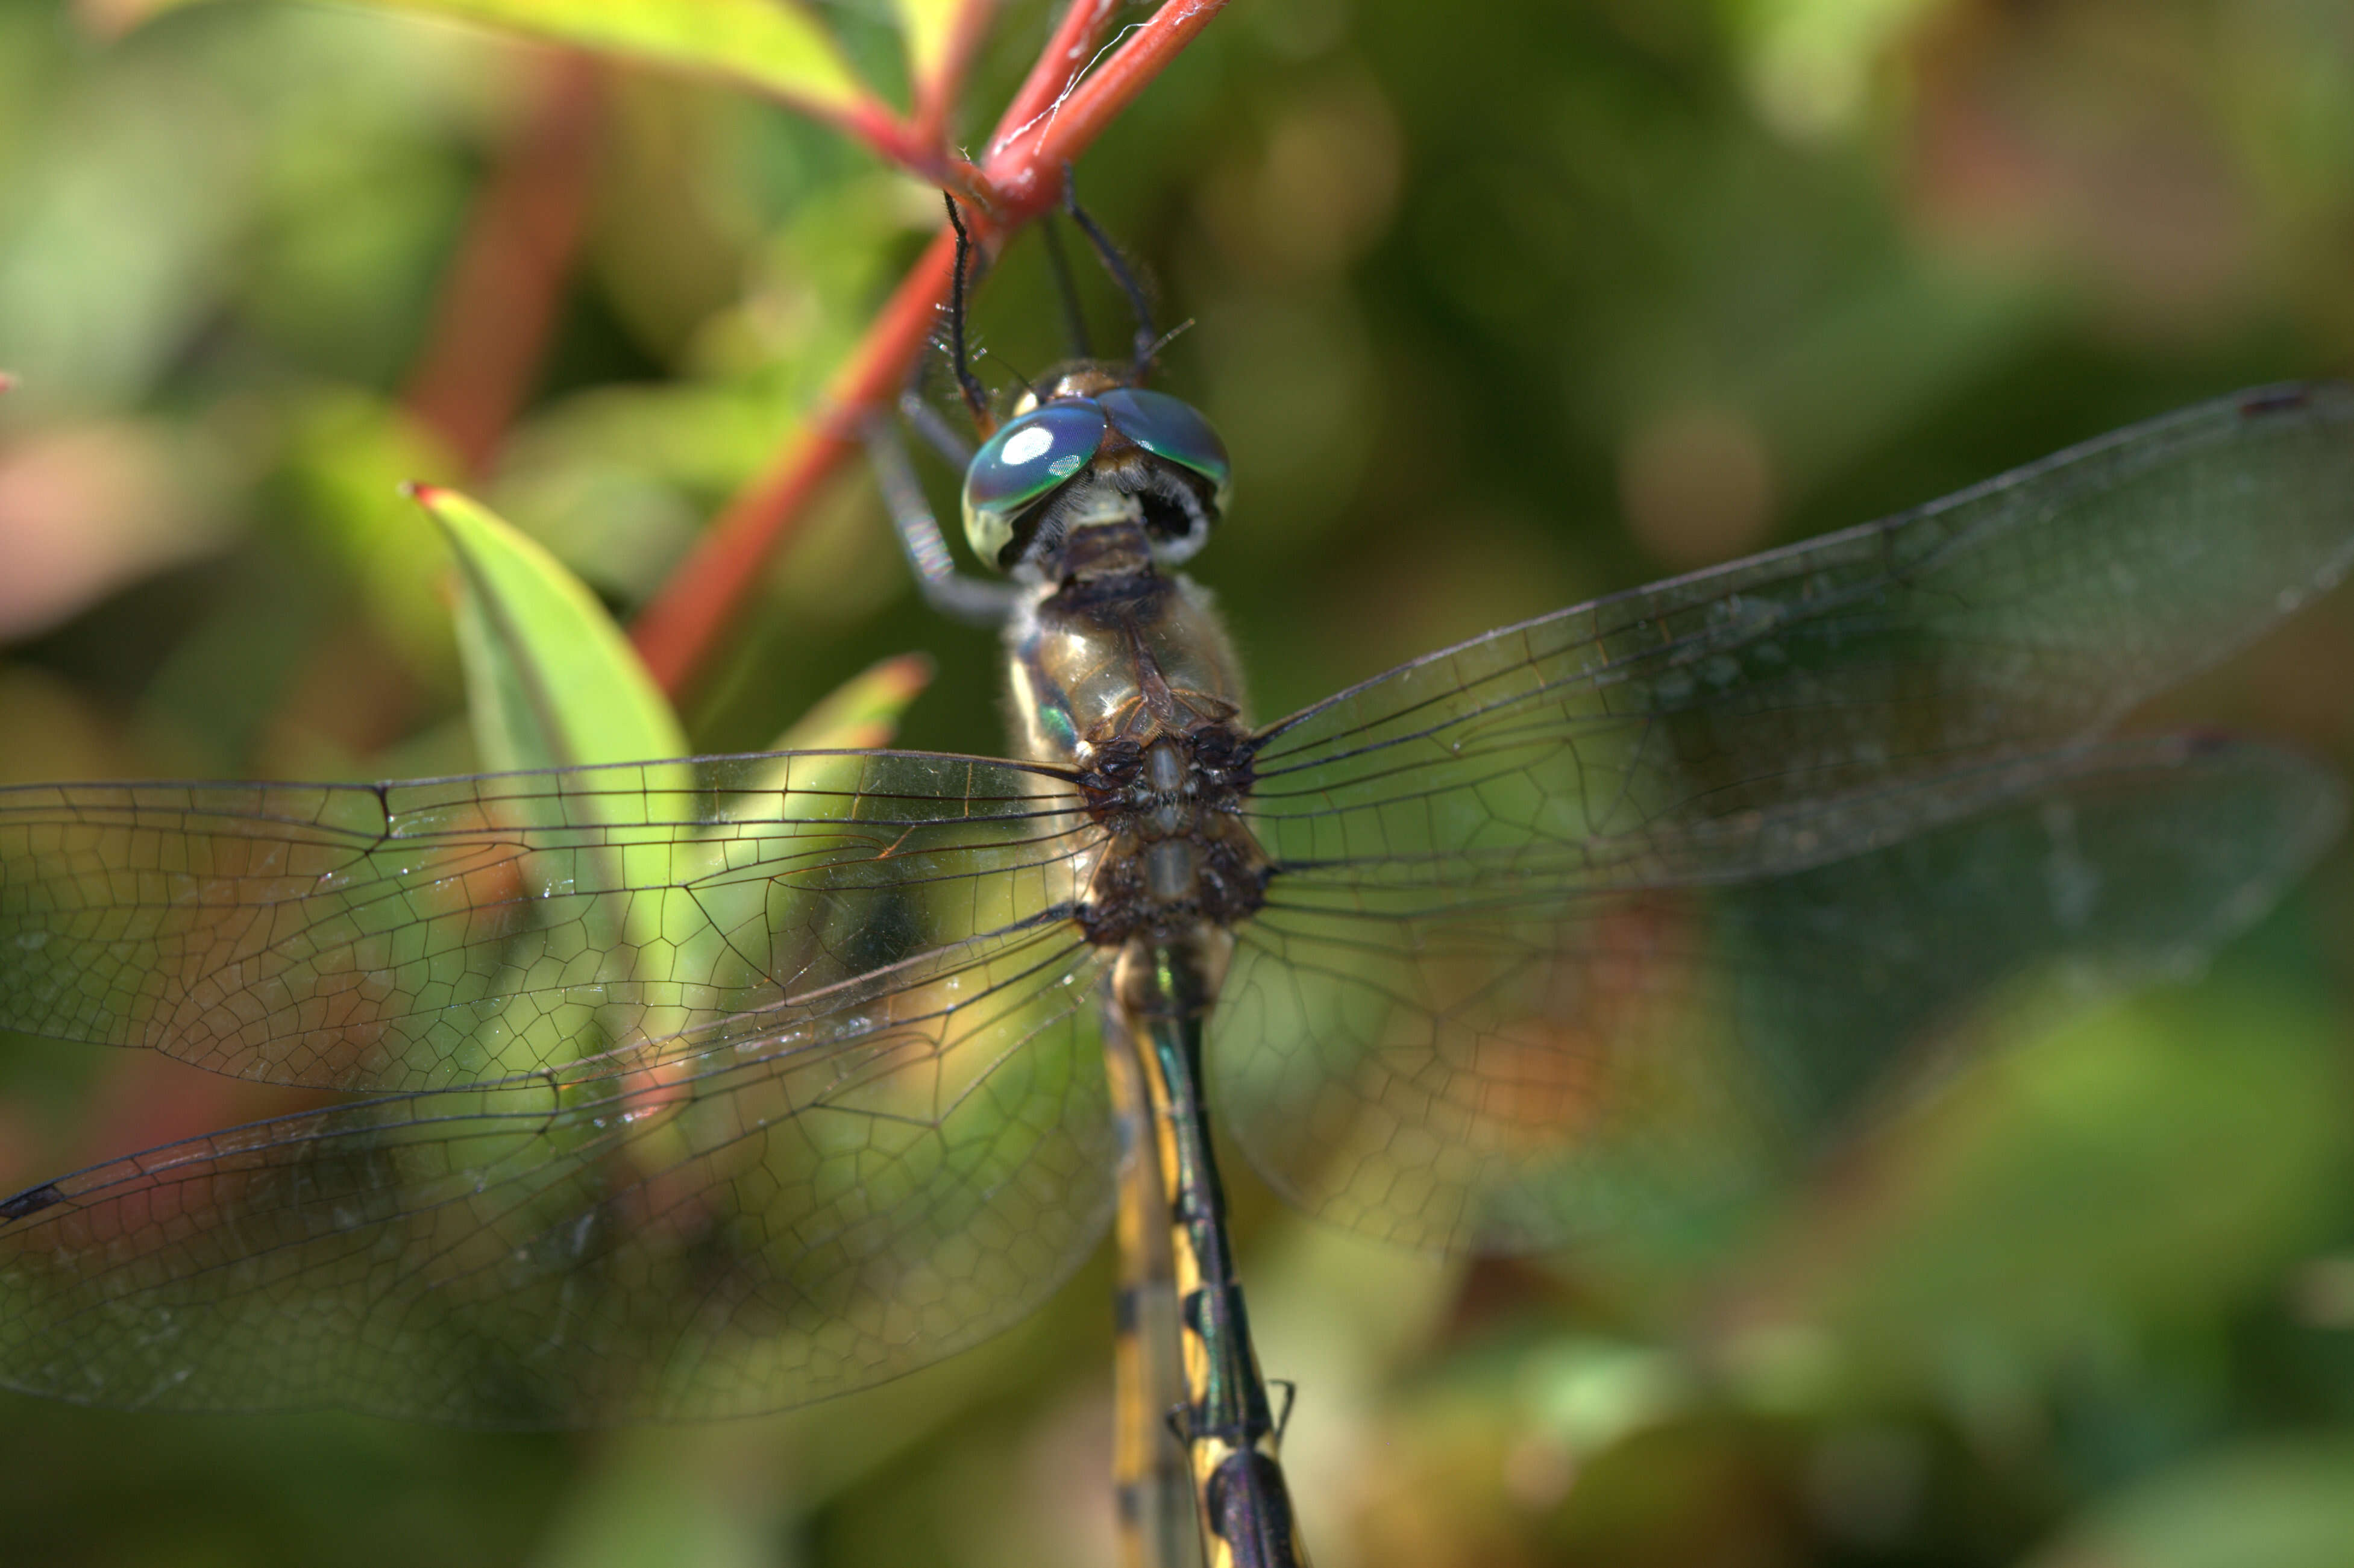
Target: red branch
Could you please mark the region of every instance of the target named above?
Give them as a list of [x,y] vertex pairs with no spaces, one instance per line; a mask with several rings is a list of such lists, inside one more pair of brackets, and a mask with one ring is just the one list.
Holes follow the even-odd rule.
[[737,493],[630,627],[631,638],[657,683],[673,696],[685,685],[750,589],[771,550],[793,523],[804,515],[822,488],[856,445],[860,413],[894,397],[932,330],[938,302],[946,292],[953,262],[953,236],[945,233],[934,241],[896,291],[854,355],[829,389],[817,421],[801,430],[768,471]]
[[1025,127],[1058,98],[1072,90],[1097,45],[1119,0],[1072,0],[1062,19],[1003,112],[991,142],[991,152],[996,152],[999,142]]
[[474,204],[463,238],[440,291],[433,329],[410,376],[404,402],[451,444],[470,473],[483,471],[530,392],[557,316],[584,223],[597,154],[602,94],[600,68],[591,56],[564,50],[540,59],[531,108]]
[[[1169,0],[1097,69],[1056,102],[1050,101],[1018,122],[1010,117],[999,132],[1005,144],[994,145],[982,168],[1002,194],[1034,177],[1040,168],[1055,175],[1099,135],[1115,117],[1213,20],[1227,0]],[[1060,184],[1056,177],[1044,197],[1023,207],[1023,218],[1034,217],[1059,195]]]
[[[659,684],[675,696],[693,678],[755,586],[766,561],[857,444],[857,426],[866,413],[894,399],[930,333],[949,281],[954,242],[945,228],[897,288],[860,346],[831,387],[822,411],[754,482],[739,492],[631,624],[632,640]],[[1097,69],[1074,85],[1111,8],[1107,0],[1075,0],[1005,113],[974,178],[983,210],[976,215],[976,237],[991,245],[1046,210],[1060,195],[1062,165],[1076,157],[1223,8],[1226,0],[1170,0]]]

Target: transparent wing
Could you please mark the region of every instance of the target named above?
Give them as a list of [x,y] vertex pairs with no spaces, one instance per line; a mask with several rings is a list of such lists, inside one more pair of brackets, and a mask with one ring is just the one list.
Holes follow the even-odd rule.
[[[1541,1245],[1557,1224],[1498,1218],[1521,1178],[1465,1176],[1466,1107],[1522,1093],[1519,1074],[1560,1067],[1558,1030],[1505,1051],[1510,1069],[1462,1044],[1527,1007],[1540,981],[1591,994],[1582,1022],[1557,997],[1535,1014],[1575,1022],[1579,1038],[1613,1036],[1612,1060],[1649,1060],[1679,1093],[1720,1103],[1691,1110],[1692,1128],[1730,1125],[1754,1087],[1755,1048],[1721,1032],[1710,1055],[1638,1043],[1697,1038],[1652,1003],[1617,1015],[1672,969],[1680,994],[1723,993],[1733,950],[1704,932],[1698,891],[1823,872],[1983,810],[1988,758],[2079,742],[2146,696],[2239,646],[2343,571],[2354,551],[2354,392],[2334,385],[2244,394],[2115,434],[1920,511],[1500,630],[1393,671],[1269,727],[1257,752],[1252,821],[1276,864],[1263,914],[1215,1024],[1214,1075],[1246,1151],[1279,1185],[1365,1229],[1443,1245]],[[1818,1037],[1797,1077],[1893,1047],[1879,1034],[1865,1042]],[[1641,959],[1600,990],[1571,978],[1630,948]],[[1579,1137],[1649,1139],[1666,1128],[1664,1111]],[[2040,766],[2062,796],[2074,766],[2062,753]],[[2024,911],[2041,895],[2024,865],[2009,896]],[[1397,971],[1386,991],[1342,954]],[[2220,885],[2185,875],[2178,897],[2191,900]],[[2264,868],[2261,842],[2240,842],[2252,874]],[[2011,918],[1982,890],[1975,906],[1996,921]]]
[[[2015,758],[1768,815],[1681,861],[1595,862],[1580,883],[1490,888],[1483,900],[1306,873],[1277,882],[1275,900],[1244,933],[1214,1025],[1221,1108],[1253,1162],[1298,1205],[1360,1231],[1428,1248],[1532,1250],[1720,1196],[1790,1169],[1938,1063],[1916,1049],[1970,1005],[2063,958],[2075,976],[2115,980],[2191,961],[2261,913],[2338,831],[2343,804],[2336,779],[2305,761],[2264,748],[2164,739]],[[1857,814],[1904,830],[1879,846],[1826,862],[1785,852],[1812,835],[1851,843]]]
[[758,1034],[805,1017],[856,1016],[865,995],[909,990],[984,935],[1068,906],[1083,814],[1055,779],[1004,762],[903,753],[798,753],[372,785],[31,785],[0,793],[0,1027],[48,1037],[144,1047],[236,1077],[332,1088],[422,1089],[480,1081],[733,1019]]
[[1067,919],[1073,828],[1054,781],[1008,765],[900,754],[806,755],[453,780],[367,789],[211,787],[41,788],[0,794],[0,932],[31,962],[7,966],[6,1022],[84,1038],[148,1045],[227,1070],[309,1083],[427,1086],[146,1151],[0,1202],[0,1383],[95,1404],[207,1409],[330,1404],[466,1423],[540,1425],[750,1414],[866,1385],[964,1346],[1030,1311],[1090,1248],[1108,1217],[1113,1150],[1094,1012],[1096,959]]
[[1458,857],[1469,881],[1543,853],[1855,788],[1987,747],[2031,747],[2096,732],[2142,699],[2243,645],[2354,562],[2354,388],[2324,385],[2241,394],[2115,433],[1915,511],[1506,628],[1394,669],[1267,727],[1256,757],[1255,812],[1286,863],[1436,855]]

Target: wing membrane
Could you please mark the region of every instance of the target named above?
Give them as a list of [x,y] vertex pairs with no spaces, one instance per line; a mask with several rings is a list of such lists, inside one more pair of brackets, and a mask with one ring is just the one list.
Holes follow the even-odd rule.
[[738,1020],[755,1033],[792,1017],[854,1013],[854,992],[915,984],[898,966],[1038,916],[1070,899],[1069,863],[1083,820],[1053,779],[1006,763],[918,754],[806,753],[712,760],[701,775],[667,762],[378,786],[209,785],[28,786],[0,792],[0,1028],[154,1050],[231,1075],[316,1086],[403,1090],[445,1086],[571,1061],[601,1048]]
[[346,788],[285,786],[55,786],[0,791],[0,1025],[160,1052],[250,1078],[398,1092],[148,1151],[0,1203],[0,1383],[98,1403],[193,1408],[334,1405],[478,1424],[545,1425],[754,1413],[875,1383],[970,1343],[1030,1310],[1093,1245],[1109,1211],[1111,1141],[1094,1014],[1096,959],[1068,919],[1080,818],[1056,779],[1007,764],[917,754],[812,753]]
[[[1431,1248],[1535,1250],[1749,1184],[1817,1150],[1904,1080],[1890,1067],[1972,1001],[2062,955],[2084,971],[2115,979],[2196,957],[2255,916],[2333,836],[2343,810],[2338,783],[2313,765],[2265,748],[2168,740],[2111,743],[1985,763],[1853,800],[1818,801],[1756,816],[1746,832],[1722,835],[1702,875],[1655,876],[1651,865],[1606,866],[1479,899],[1311,868],[1276,881],[1268,908],[1245,931],[1213,1025],[1219,1103],[1241,1147],[1274,1185],[1301,1206],[1363,1232]],[[1779,848],[1856,813],[1910,827],[1861,852],[1811,861]]]
[[846,1039],[716,1028],[477,1086],[366,1100],[152,1150],[27,1192],[0,1208],[0,1382],[31,1392],[136,1408],[232,1409],[331,1405],[473,1425],[546,1426],[746,1414],[877,1383],[972,1343],[1031,1311],[1096,1244],[1109,1213],[1113,1150],[1094,1011],[1094,954],[1062,927],[1043,927],[928,983],[932,1005]]
[[1283,863],[1437,853],[1490,857],[1503,872],[1516,857],[1851,789],[1983,748],[2031,748],[2096,732],[2142,699],[2246,643],[2354,560],[2354,390],[2333,385],[2243,394],[2128,429],[1914,512],[1506,628],[1396,669],[1269,727],[1261,739],[1255,806]]
[[[1111,1202],[1111,1145],[1093,1012],[1098,962],[1070,919],[1097,830],[1062,779],[1009,763],[905,753],[807,753],[375,786],[36,786],[0,795],[0,1028],[156,1050],[224,1073],[376,1097],[147,1152],[0,1201],[0,1383],[101,1403],[207,1408],[331,1404],[472,1423],[546,1425],[749,1413],[863,1386],[966,1344],[1026,1312],[1092,1244]],[[1275,868],[1212,1022],[1216,1090],[1245,1150],[1296,1202],[1360,1229],[1425,1245],[1536,1247],[1787,1164],[1879,1094],[1891,1059],[1977,994],[2063,950],[2112,972],[2202,949],[2257,911],[2336,823],[2336,787],[2303,763],[2253,747],[2089,741],[2133,702],[2247,640],[2354,555],[2354,393],[2317,387],[2234,398],[2121,433],[1914,514],[1498,631],[1366,683],[1262,733],[1250,813]]]
[[[2249,641],[2354,559],[2354,390],[2321,385],[2236,396],[2116,433],[1911,514],[1507,628],[1377,677],[1262,732],[1251,821],[1274,862],[1267,910],[1246,932],[1213,1037],[1224,1107],[1247,1152],[1280,1190],[1360,1229],[1432,1245],[1541,1246],[1592,1226],[1615,1205],[1721,1185],[1727,1172],[1785,1160],[1902,1045],[1900,996],[1958,998],[1938,970],[1988,984],[2052,948],[2157,951],[2209,929],[2208,900],[2278,885],[2328,789],[2297,768],[2083,748],[2133,704]],[[2153,842],[2147,912],[2104,906],[2076,928],[2040,915],[2051,897],[2029,829],[2084,797],[2093,887],[2131,885],[2145,822],[2222,830],[2214,862]],[[1860,911],[1777,945],[1756,909],[1810,891]],[[1918,956],[1861,985],[1837,955],[1883,935]],[[1813,1010],[1822,1023],[1792,1044],[1762,1023]],[[1966,942],[1956,910],[1989,927]]]

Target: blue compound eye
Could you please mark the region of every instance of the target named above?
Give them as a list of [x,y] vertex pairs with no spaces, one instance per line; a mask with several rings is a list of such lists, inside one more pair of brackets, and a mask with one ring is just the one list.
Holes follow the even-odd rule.
[[1113,425],[1135,444],[1207,480],[1214,491],[1213,512],[1223,513],[1231,496],[1231,468],[1226,450],[1215,431],[1198,411],[1180,398],[1149,389],[1124,387],[1103,393],[1097,399]]
[[962,492],[962,515],[969,543],[979,559],[1002,569],[1013,566],[1029,541],[1019,525],[1041,501],[1079,472],[1095,458],[1108,430],[1107,411],[1094,401],[1075,399],[1046,404],[1005,424],[980,449],[969,465]]

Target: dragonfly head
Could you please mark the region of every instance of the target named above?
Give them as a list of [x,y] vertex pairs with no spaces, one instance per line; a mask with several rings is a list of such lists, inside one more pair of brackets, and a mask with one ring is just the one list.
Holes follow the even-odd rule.
[[1152,560],[1173,565],[1199,550],[1231,498],[1230,465],[1224,444],[1204,417],[1179,398],[1129,385],[1122,375],[1100,365],[1082,364],[1059,373],[1042,389],[1026,393],[971,461],[963,484],[962,509],[968,540],[979,558],[999,569],[1049,580],[1061,578],[1071,557],[1108,559],[1107,553],[1075,547],[1083,533],[1109,528],[1142,537]]

